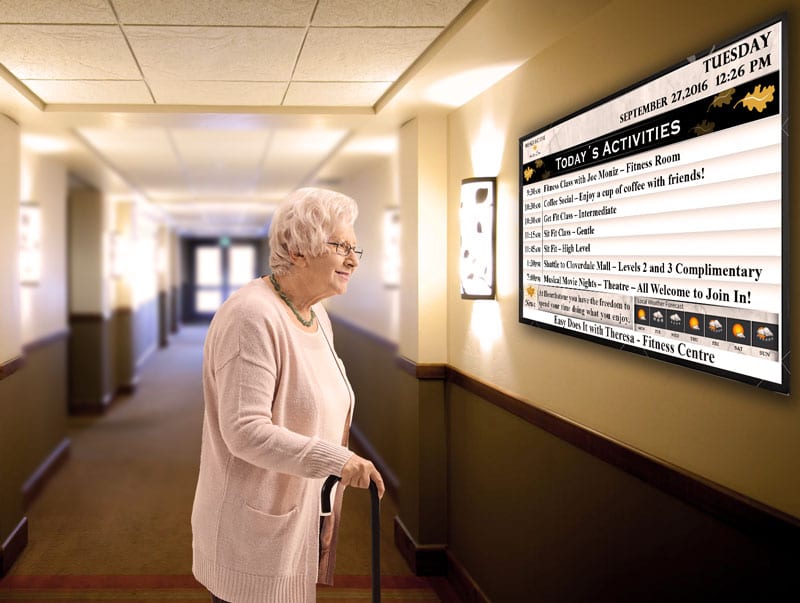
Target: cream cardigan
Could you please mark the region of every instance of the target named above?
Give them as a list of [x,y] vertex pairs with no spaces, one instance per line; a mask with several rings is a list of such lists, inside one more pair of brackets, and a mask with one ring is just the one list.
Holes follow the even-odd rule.
[[[203,379],[205,410],[199,475],[192,515],[194,576],[216,596],[233,603],[302,603],[315,601],[315,582],[331,583],[342,488],[338,492],[332,520],[326,519],[321,557],[320,550],[319,498],[322,481],[330,474],[339,475],[352,454],[346,446],[353,405],[342,428],[341,445],[323,440],[320,405],[329,390],[342,387],[343,378],[352,402],[353,395],[338,357],[331,351],[331,362],[339,364],[338,383],[330,383],[304,361],[304,345],[309,334],[301,331],[263,279],[256,279],[236,292],[218,310],[210,326],[204,348]],[[333,341],[330,321],[322,305],[313,307],[328,343]]]

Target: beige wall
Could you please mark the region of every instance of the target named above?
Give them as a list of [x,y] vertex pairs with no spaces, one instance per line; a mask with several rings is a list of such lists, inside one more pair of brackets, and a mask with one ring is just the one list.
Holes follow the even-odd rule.
[[[714,0],[661,3],[620,0],[609,4],[500,83],[449,117],[448,187],[448,337],[449,363],[466,373],[648,454],[700,475],[800,518],[800,481],[797,477],[797,460],[800,456],[800,408],[795,395],[788,397],[518,323],[518,138],[727,38],[743,32],[795,5],[787,0],[742,3]],[[462,178],[481,175],[498,176],[498,298],[496,302],[462,301],[458,294],[458,183]],[[469,150],[488,122],[505,142],[499,150],[502,159],[498,174],[476,174]],[[798,36],[791,37],[789,81],[797,81]],[[800,191],[796,170],[791,173],[791,205]],[[796,10],[790,16],[789,32],[797,32],[800,19]],[[797,278],[791,284],[794,309],[799,298]],[[791,138],[790,156],[797,157],[797,139]],[[798,245],[791,250],[793,266],[798,264]],[[792,212],[793,231],[799,226],[798,212]],[[787,113],[797,113],[797,95]],[[527,2],[517,2],[521,15]]]
[[[0,259],[0,364],[24,353],[24,362],[14,373],[0,381],[0,542],[6,545],[6,540],[18,527],[24,535],[24,509],[33,486],[37,485],[36,472],[54,451],[64,451],[68,445],[66,417],[67,399],[67,325],[66,208],[67,180],[66,169],[56,160],[21,150],[19,128],[0,115]],[[41,209],[42,231],[42,274],[38,284],[21,286],[18,275],[18,216],[20,200],[36,202]]]
[[447,310],[446,305],[447,241],[445,236],[447,221],[447,124],[444,116],[420,116],[403,125],[400,132],[399,164],[400,168],[401,245],[402,251],[399,354],[418,363],[440,363],[447,361]]
[[38,285],[21,287],[20,296],[22,341],[27,344],[65,330],[67,326],[66,202],[67,196],[67,174],[65,166],[54,159],[22,151],[22,199],[39,203],[42,215],[42,275]]
[[20,142],[19,126],[5,115],[0,115],[0,309],[0,363],[9,361],[21,355],[21,329],[19,323],[18,244],[19,204]]
[[101,314],[108,317],[111,306],[111,287],[108,263],[106,259],[107,248],[109,204],[104,195],[95,188],[75,188],[69,192],[68,235],[70,239],[69,308],[72,314]]
[[382,268],[383,250],[382,222],[386,208],[397,206],[396,158],[393,154],[373,159],[364,165],[359,172],[333,188],[357,200],[359,207],[359,215],[355,227],[359,246],[366,250],[355,276],[348,285],[347,295],[331,298],[326,304],[329,310],[361,328],[366,329],[390,341],[396,342],[398,337],[398,310],[399,292],[397,288],[387,288],[383,282]]

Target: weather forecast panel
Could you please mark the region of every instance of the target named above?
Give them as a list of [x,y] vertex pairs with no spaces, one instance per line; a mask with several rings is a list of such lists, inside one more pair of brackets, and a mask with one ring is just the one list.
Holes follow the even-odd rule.
[[782,86],[782,65],[785,55],[781,20],[777,20],[543,129],[520,138],[520,321],[561,331],[784,392],[788,391],[787,293],[784,287],[788,253],[786,176],[787,135],[782,126],[786,92]]

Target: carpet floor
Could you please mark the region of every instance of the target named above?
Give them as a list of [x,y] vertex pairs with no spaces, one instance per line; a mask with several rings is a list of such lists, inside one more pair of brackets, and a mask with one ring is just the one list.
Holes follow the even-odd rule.
[[[191,538],[190,515],[198,467],[203,406],[200,375],[204,327],[185,327],[170,339],[170,345],[153,353],[141,369],[141,379],[134,395],[120,397],[102,417],[70,417],[70,452],[68,458],[27,510],[30,542],[7,576],[0,580],[0,601],[135,601],[140,602],[209,600],[207,592],[191,577]],[[318,601],[335,602],[370,600],[369,497],[367,491],[346,490],[334,587],[318,588]],[[382,598],[391,601],[455,601],[444,579],[414,577],[392,542],[395,504],[387,495],[381,505]]]

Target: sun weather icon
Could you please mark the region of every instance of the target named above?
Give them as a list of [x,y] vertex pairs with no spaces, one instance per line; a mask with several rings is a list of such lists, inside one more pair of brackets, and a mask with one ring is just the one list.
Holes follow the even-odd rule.
[[742,324],[737,322],[738,323],[734,323],[731,329],[731,332],[733,336],[739,339],[745,339],[746,337],[745,330]]
[[697,316],[691,316],[688,322],[688,325],[691,330],[697,331],[701,330],[700,321]]
[[637,312],[637,319],[641,321],[646,321],[647,319],[647,313],[645,309],[643,308],[639,308]]

